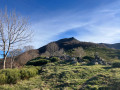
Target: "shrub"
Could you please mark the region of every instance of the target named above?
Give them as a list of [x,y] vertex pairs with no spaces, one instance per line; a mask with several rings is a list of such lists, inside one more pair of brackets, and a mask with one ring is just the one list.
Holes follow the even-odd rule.
[[35,67],[25,67],[27,68],[23,68],[19,70],[20,69],[9,69],[1,70],[0,73],[0,84],[16,84],[18,80],[23,79],[29,79],[29,78],[34,76],[38,74],[41,68]]
[[29,79],[29,78],[34,76],[38,74],[38,69],[36,68],[24,68],[20,70],[21,78],[22,79]]
[[5,84],[7,81],[6,75],[4,74],[0,74],[0,84]]
[[59,58],[57,57],[52,57],[51,56],[50,61],[53,62],[59,61]]
[[93,57],[88,56],[84,56],[83,59],[86,59],[90,61],[94,59]]
[[44,59],[46,58],[42,56],[40,57],[39,57],[32,59],[33,60],[31,61],[40,59]]
[[120,62],[114,62],[112,65],[112,67],[116,68],[120,68]]
[[[5,69],[7,70],[2,70],[2,72],[0,72],[6,76],[5,78],[7,79],[6,82],[6,83],[10,84],[14,84],[17,83],[18,80],[20,80],[20,74],[18,69]],[[4,79],[4,76],[3,77]]]
[[40,59],[38,60],[34,60],[27,62],[26,66],[27,65],[40,66],[46,64],[50,61],[45,59]]
[[82,61],[88,63],[89,63],[91,62],[87,59],[83,59]]

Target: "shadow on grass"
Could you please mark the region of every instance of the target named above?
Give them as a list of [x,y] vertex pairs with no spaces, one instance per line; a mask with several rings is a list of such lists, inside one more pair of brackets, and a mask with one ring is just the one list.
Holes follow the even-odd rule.
[[[120,80],[114,79],[107,75],[101,74],[99,74],[95,76],[86,81],[79,90],[86,90],[87,89],[88,90],[120,90]],[[97,85],[98,85],[97,89],[96,88],[95,86],[95,88],[92,86]],[[111,68],[106,68],[109,69]]]
[[[101,90],[101,89],[95,89],[95,88],[93,89],[93,87],[92,86],[94,86],[94,85],[98,85],[98,87],[97,88],[102,88],[102,90],[108,90],[108,89],[105,89],[109,87],[105,87],[105,85],[108,85],[110,80],[110,77],[102,74],[97,74],[96,76],[92,77],[89,80],[86,81],[79,90]],[[103,87],[101,87],[102,85]],[[90,86],[91,86],[91,87]],[[100,87],[99,87],[100,86]]]
[[103,67],[103,69],[108,69],[106,70],[113,68],[109,66],[110,67]]
[[64,84],[57,85],[56,88],[67,87],[71,86],[72,85],[76,85],[76,83],[62,83]]

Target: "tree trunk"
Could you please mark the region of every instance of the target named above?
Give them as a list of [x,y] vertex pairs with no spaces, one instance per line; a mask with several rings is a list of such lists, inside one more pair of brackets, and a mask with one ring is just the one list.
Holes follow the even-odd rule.
[[6,67],[6,61],[7,57],[10,47],[10,42],[9,45],[7,53],[5,53],[6,48],[5,50],[5,43],[4,46],[4,58],[3,69],[7,68]]
[[11,60],[11,68],[12,70],[12,65],[13,63],[11,58]]
[[11,70],[13,68],[14,58],[11,58]]
[[6,56],[4,59],[3,65],[3,69],[7,68],[6,67]]

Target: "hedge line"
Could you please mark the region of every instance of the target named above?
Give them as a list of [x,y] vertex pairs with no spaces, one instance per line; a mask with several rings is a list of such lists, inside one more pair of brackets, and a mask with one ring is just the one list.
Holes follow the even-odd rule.
[[40,66],[46,64],[51,61],[44,59],[40,59],[38,60],[34,60],[27,62],[26,66],[27,65],[29,65]]
[[112,65],[112,67],[116,68],[120,68],[120,62],[114,62]]
[[26,63],[26,65],[28,65],[39,66],[44,65],[50,62],[55,62],[59,61],[59,58],[57,57],[52,57],[48,59],[47,59],[43,57],[38,57],[36,58],[31,60]]
[[33,77],[39,74],[40,68],[41,67],[37,68],[39,67],[30,67],[32,68],[28,68],[16,69],[10,69],[0,70],[0,84],[15,84],[18,83],[16,82],[20,80],[29,79],[31,77]]

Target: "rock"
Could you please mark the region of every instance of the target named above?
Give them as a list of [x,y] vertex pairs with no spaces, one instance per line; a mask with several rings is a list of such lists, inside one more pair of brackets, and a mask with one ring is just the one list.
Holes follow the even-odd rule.
[[87,62],[82,62],[82,64],[85,64]]
[[72,64],[76,64],[79,63],[75,60],[74,60],[70,63]]
[[95,57],[95,59],[90,62],[91,64],[95,65],[99,64],[103,65],[107,65],[107,63],[103,60],[105,59],[103,59],[96,54],[94,55]]
[[98,65],[98,62],[94,62],[94,65]]

